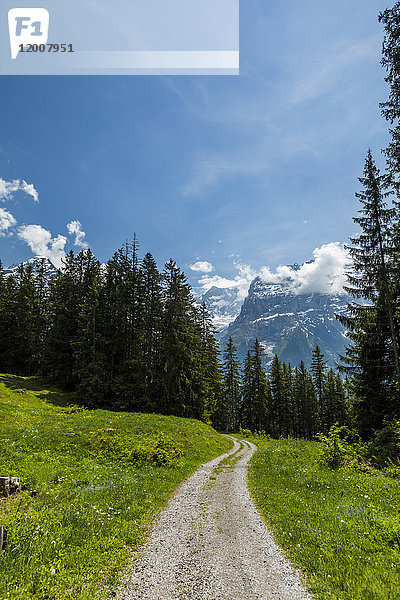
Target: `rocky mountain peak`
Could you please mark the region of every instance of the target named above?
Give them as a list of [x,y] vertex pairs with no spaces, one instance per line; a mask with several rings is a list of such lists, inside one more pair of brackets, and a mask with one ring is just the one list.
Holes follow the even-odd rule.
[[243,361],[248,351],[257,337],[264,348],[266,366],[270,363],[275,353],[286,362],[296,365],[302,360],[309,365],[311,360],[312,351],[317,344],[332,365],[337,359],[337,354],[342,353],[347,342],[343,326],[337,320],[335,315],[346,313],[348,297],[342,294],[296,293],[289,280],[278,283],[265,282],[258,276],[250,286],[248,295],[244,301],[240,313],[230,325],[222,337],[221,343],[225,344],[229,336],[232,336],[240,357]]
[[21,263],[15,263],[9,267],[4,269],[4,273],[7,275],[13,275],[17,274],[20,264],[22,264],[25,268],[31,266],[35,274],[39,273],[39,272],[43,265],[45,273],[47,280],[57,275],[57,269],[51,261],[47,257],[41,256],[35,256]]

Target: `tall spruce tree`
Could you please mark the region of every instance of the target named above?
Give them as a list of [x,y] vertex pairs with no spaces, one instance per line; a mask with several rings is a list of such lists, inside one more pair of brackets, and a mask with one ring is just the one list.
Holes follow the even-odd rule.
[[297,420],[296,406],[294,401],[293,386],[294,374],[290,364],[283,362],[282,365],[282,377],[283,395],[285,399],[285,414],[284,435],[291,436],[295,436]]
[[40,322],[38,322],[38,316],[40,312],[39,297],[37,291],[35,276],[31,264],[25,268],[21,263],[18,269],[16,277],[17,282],[14,307],[15,309],[14,338],[13,342],[15,346],[14,351],[14,372],[21,374],[33,375],[39,371],[41,352],[41,341]]
[[366,436],[374,429],[381,426],[384,418],[390,414],[395,415],[400,377],[398,323],[395,311],[396,302],[389,264],[392,251],[390,227],[393,216],[393,209],[387,208],[385,200],[389,193],[386,189],[385,179],[378,170],[369,151],[365,162],[364,175],[360,180],[364,190],[357,194],[361,204],[359,215],[353,219],[361,227],[361,234],[350,239],[353,245],[348,248],[353,262],[353,271],[348,276],[349,283],[344,289],[356,299],[363,299],[362,303],[352,302],[348,304],[350,316],[337,317],[348,330],[348,336],[354,345],[348,347],[346,357],[342,357],[347,365],[341,368],[354,378],[358,400],[360,426]]
[[104,366],[106,359],[104,336],[104,327],[102,291],[101,266],[90,250],[78,255],[83,270],[82,285],[79,308],[78,321],[79,333],[73,344],[75,363],[75,376],[78,382],[77,387],[79,394],[89,406],[100,407],[107,407]]
[[263,349],[257,337],[253,347],[252,365],[253,371],[253,382],[254,406],[255,428],[259,431],[265,430],[267,423],[267,410],[271,400],[270,393],[270,388],[266,373],[262,363]]
[[17,302],[16,300],[18,287],[16,279],[12,276],[6,277],[2,267],[0,273],[0,368],[1,372],[10,373],[17,373],[18,366],[16,359],[17,314]]
[[391,125],[391,140],[386,151],[386,155],[388,163],[388,169],[391,181],[396,188],[398,193],[400,193],[400,2],[396,2],[393,8],[384,10],[379,16],[379,20],[384,24],[385,32],[382,50],[382,64],[385,68],[387,72],[386,81],[389,85],[389,97],[387,101],[381,104],[382,113]]
[[268,425],[267,420],[267,416],[268,406],[270,402],[270,389],[266,374],[262,364],[262,356],[263,352],[262,347],[257,338],[254,344],[247,355],[244,367],[242,390],[241,417],[242,425],[247,428],[253,431],[257,431],[265,430]]
[[42,257],[39,262],[38,271],[35,280],[37,298],[36,303],[35,328],[36,332],[38,371],[40,374],[44,374],[45,365],[44,360],[46,349],[48,326],[49,326],[48,303],[48,295],[49,283],[46,264],[46,260]]
[[[197,366],[194,373],[193,384],[195,392],[196,403],[191,410],[192,415],[199,414],[199,418],[203,417],[205,421],[210,423],[215,427],[221,430],[226,430],[229,422],[229,407],[222,392],[222,376],[219,364],[219,350],[214,335],[215,331],[211,317],[204,302],[196,312],[200,335],[199,340],[193,345],[193,354],[195,357]],[[196,335],[196,329],[194,329],[194,335]]]
[[80,293],[81,275],[75,255],[72,250],[65,258],[63,262],[63,267],[58,277],[51,282],[49,288],[49,318],[50,322],[48,334],[45,361],[47,374],[68,389],[72,389],[76,384],[74,345],[79,336],[79,306],[81,299]]
[[232,431],[236,431],[238,426],[240,399],[240,364],[237,355],[237,350],[233,343],[232,337],[229,337],[223,356],[223,394],[226,404],[229,408],[229,429]]
[[172,259],[165,266],[163,273],[163,303],[164,307],[161,328],[160,353],[160,363],[162,371],[161,384],[162,412],[183,416],[201,416],[203,412],[203,406],[197,407],[198,399],[195,395],[194,379],[197,365],[197,361],[193,349],[199,337],[196,331],[194,322],[195,310],[193,297],[185,276]]
[[316,393],[312,377],[308,372],[303,361],[301,361],[299,367],[295,371],[294,387],[295,401],[297,406],[298,418],[296,437],[301,437],[311,439],[317,432],[318,426],[318,410]]
[[318,405],[319,427],[325,432],[329,430],[328,423],[328,418],[327,414],[328,410],[327,403],[324,392],[325,391],[326,369],[327,361],[324,361],[324,354],[322,354],[318,345],[312,352],[311,370],[317,395]]
[[116,308],[119,331],[118,336],[114,335],[114,349],[120,358],[114,361],[114,374],[112,386],[112,391],[115,398],[116,407],[126,410],[139,410],[144,391],[143,368],[143,325],[144,299],[142,273],[139,267],[138,250],[136,236],[134,236],[133,242],[124,244],[114,258],[116,265]]
[[143,328],[143,410],[147,410],[151,412],[156,412],[158,408],[159,396],[160,391],[159,384],[161,375],[159,358],[162,315],[162,299],[161,276],[159,272],[155,261],[152,255],[148,252],[145,256],[142,263],[143,291],[144,295]]
[[286,406],[287,398],[285,394],[284,375],[282,365],[277,355],[275,355],[273,359],[269,376],[269,381],[271,392],[271,399],[269,403],[267,413],[268,415],[269,431],[273,436],[278,437],[286,433]]
[[254,426],[254,410],[253,387],[253,382],[252,359],[250,350],[248,350],[244,363],[242,383],[242,398],[240,408],[240,423],[243,428],[253,430]]
[[336,373],[335,376],[336,391],[335,412],[335,422],[338,422],[343,425],[350,425],[349,415],[349,411],[348,400],[346,394],[345,386],[340,373]]

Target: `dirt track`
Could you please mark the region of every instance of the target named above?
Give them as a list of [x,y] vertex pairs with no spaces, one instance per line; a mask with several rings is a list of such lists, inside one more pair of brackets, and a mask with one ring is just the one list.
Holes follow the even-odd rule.
[[[297,575],[283,556],[258,514],[249,496],[246,481],[247,464],[257,447],[249,442],[242,442],[242,447],[235,457],[234,464],[216,468],[226,454],[201,466],[179,489],[157,521],[150,537],[118,597],[125,600],[309,600],[311,596],[303,588]],[[241,447],[236,440],[233,453]]]

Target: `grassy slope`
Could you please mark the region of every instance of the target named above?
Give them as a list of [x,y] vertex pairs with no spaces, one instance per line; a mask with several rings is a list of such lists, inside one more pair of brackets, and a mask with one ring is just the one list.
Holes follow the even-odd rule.
[[392,600],[400,598],[400,481],[389,478],[376,471],[365,474],[349,469],[330,470],[321,466],[318,460],[320,449],[318,443],[292,440],[266,441],[255,438],[249,438],[259,446],[260,451],[253,457],[249,477],[251,493],[263,516],[275,534],[277,541],[296,565],[303,570],[308,587],[316,598],[327,600]]
[[[175,487],[201,463],[214,457],[230,447],[231,443],[206,425],[194,420],[139,414],[115,413],[100,410],[69,413],[65,408],[74,398],[44,385],[39,379],[0,376],[0,473],[19,477],[25,491],[0,503],[0,521],[8,530],[7,548],[0,555],[0,599],[79,600],[106,597],[129,558],[142,542],[157,511],[165,504]],[[152,466],[154,462],[163,458],[171,458],[169,466]],[[35,498],[30,495],[32,488],[40,492]]]

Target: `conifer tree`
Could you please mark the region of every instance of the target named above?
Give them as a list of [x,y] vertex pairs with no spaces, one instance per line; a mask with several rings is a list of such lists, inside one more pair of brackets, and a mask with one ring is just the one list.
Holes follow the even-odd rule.
[[1,265],[0,272],[0,368],[1,372],[9,373],[13,373],[16,366],[15,348],[16,324],[16,304],[17,284],[15,278],[11,276],[6,277]]
[[38,299],[33,270],[30,264],[26,268],[21,264],[18,269],[16,278],[17,284],[15,292],[15,300],[14,307],[15,311],[14,336],[13,340],[14,348],[14,372],[21,374],[32,375],[38,372],[40,352],[40,334],[38,330],[36,321],[38,314]]
[[79,332],[80,275],[77,261],[72,250],[65,258],[63,262],[63,268],[57,278],[50,283],[49,290],[49,313],[50,325],[47,340],[47,349],[45,357],[46,369],[47,374],[67,389],[72,389],[76,383],[75,372],[74,343],[78,340]]
[[200,414],[205,421],[210,423],[215,427],[222,430],[226,430],[229,422],[229,407],[222,392],[222,376],[219,363],[219,350],[214,336],[215,332],[211,317],[204,302],[196,311],[198,327],[195,327],[193,331],[194,340],[196,340],[197,330],[200,334],[198,340],[194,342],[193,351],[197,366],[194,372],[193,382],[192,386],[195,393],[196,402],[191,409],[191,413],[196,414]]
[[242,425],[254,431],[259,431],[264,430],[268,426],[267,419],[267,413],[270,402],[270,389],[266,374],[262,364],[262,347],[257,338],[256,341],[247,355],[244,367],[242,391],[241,417]]
[[283,396],[285,400],[285,406],[286,410],[285,415],[284,429],[283,434],[287,436],[295,436],[298,414],[297,416],[296,407],[294,400],[293,387],[294,374],[290,364],[283,362],[282,365],[282,376]]
[[335,415],[335,420],[341,424],[346,425],[350,423],[348,415],[349,415],[349,407],[344,384],[339,372],[337,373],[335,375],[336,390]]
[[229,337],[223,356],[223,396],[226,403],[229,408],[229,429],[236,432],[238,423],[240,400],[240,373],[239,362],[237,356],[237,350],[233,343],[232,337]]
[[253,386],[253,382],[252,359],[250,350],[248,350],[244,364],[242,384],[242,399],[240,407],[240,422],[242,427],[253,430],[254,426],[254,409]]
[[294,391],[295,397],[295,401],[297,405],[299,418],[297,436],[311,439],[317,431],[317,402],[314,384],[311,376],[306,369],[303,361],[301,361],[298,369],[295,370]]
[[353,219],[361,227],[361,234],[351,239],[353,245],[348,248],[353,262],[353,272],[347,276],[349,283],[344,290],[357,299],[363,299],[362,303],[352,302],[347,305],[351,316],[338,316],[348,331],[348,337],[354,344],[348,347],[346,357],[342,357],[347,365],[341,368],[355,379],[356,393],[359,399],[359,419],[364,435],[381,426],[384,416],[394,412],[396,391],[399,385],[400,377],[398,323],[395,311],[395,299],[388,261],[392,253],[390,233],[390,225],[393,218],[393,209],[387,208],[385,200],[388,195],[384,178],[377,168],[369,150],[364,169],[364,177],[360,178],[364,190],[356,195],[361,203],[360,215]]
[[263,349],[257,338],[253,347],[252,365],[253,371],[254,410],[255,422],[256,428],[260,431],[265,430],[267,410],[271,400],[270,395],[270,387],[262,363]]
[[74,342],[75,374],[78,383],[77,390],[89,406],[105,407],[107,405],[104,364],[106,360],[104,349],[104,320],[102,316],[102,286],[100,264],[89,249],[77,257],[82,261],[83,271],[82,285],[78,320],[79,334]]
[[119,331],[113,335],[113,347],[115,355],[114,362],[114,373],[112,383],[112,393],[115,398],[115,407],[126,410],[138,410],[141,405],[141,399],[144,393],[144,382],[142,374],[143,368],[143,306],[144,300],[142,274],[139,266],[137,241],[135,235],[132,243],[126,243],[119,249],[114,257],[115,281],[115,305],[116,317]]
[[163,273],[163,303],[164,307],[161,328],[160,353],[160,364],[163,371],[161,381],[162,412],[183,416],[202,416],[204,407],[197,405],[194,387],[194,374],[196,370],[196,357],[192,351],[198,337],[196,334],[194,321],[195,313],[194,301],[185,276],[172,259],[165,266]]
[[[223,393],[223,386],[222,371],[219,362],[219,350],[218,345],[214,336],[214,328],[210,327],[207,333],[206,348],[205,379],[208,392],[203,410],[207,414],[211,414],[211,424],[217,429],[226,431],[229,427],[230,421],[230,407]],[[196,410],[197,413],[201,408],[200,403]],[[197,418],[203,418],[202,414]]]
[[37,273],[35,282],[36,290],[36,314],[34,319],[35,323],[35,334],[37,342],[37,350],[38,372],[42,374],[44,373],[44,360],[46,348],[46,341],[49,323],[48,306],[48,294],[49,282],[44,257],[39,262],[38,272]]
[[159,368],[160,336],[162,317],[162,300],[161,277],[154,259],[152,255],[148,252],[145,256],[142,263],[143,290],[144,296],[143,317],[143,409],[154,413],[158,408],[159,384],[161,374]]
[[275,355],[272,362],[269,378],[269,380],[271,391],[271,400],[268,407],[268,416],[269,430],[273,436],[278,437],[282,435],[284,431],[284,425],[286,422],[286,405],[287,399],[285,395],[284,380],[282,365],[277,355]]
[[327,361],[324,361],[324,357],[318,345],[312,352],[311,370],[315,387],[318,404],[319,426],[322,427],[322,431],[327,432],[329,429],[327,412],[328,410],[326,398],[324,396],[326,373],[325,373]]
[[3,373],[5,370],[3,367],[3,361],[5,361],[6,353],[8,349],[6,344],[5,335],[6,331],[8,314],[7,313],[8,304],[7,299],[7,294],[6,279],[2,263],[0,259],[0,368]]
[[325,417],[326,417],[325,426],[325,432],[329,430],[334,423],[339,422],[337,406],[337,385],[335,377],[332,368],[328,372],[324,386],[325,390],[324,391],[326,399],[326,403],[327,411]]
[[387,9],[380,13],[379,19],[384,25],[385,29],[385,33],[382,50],[382,64],[385,68],[387,72],[386,81],[389,85],[390,90],[388,100],[381,105],[383,115],[391,125],[391,140],[386,150],[386,154],[391,182],[396,188],[398,193],[400,193],[400,2],[396,2],[393,8]]

